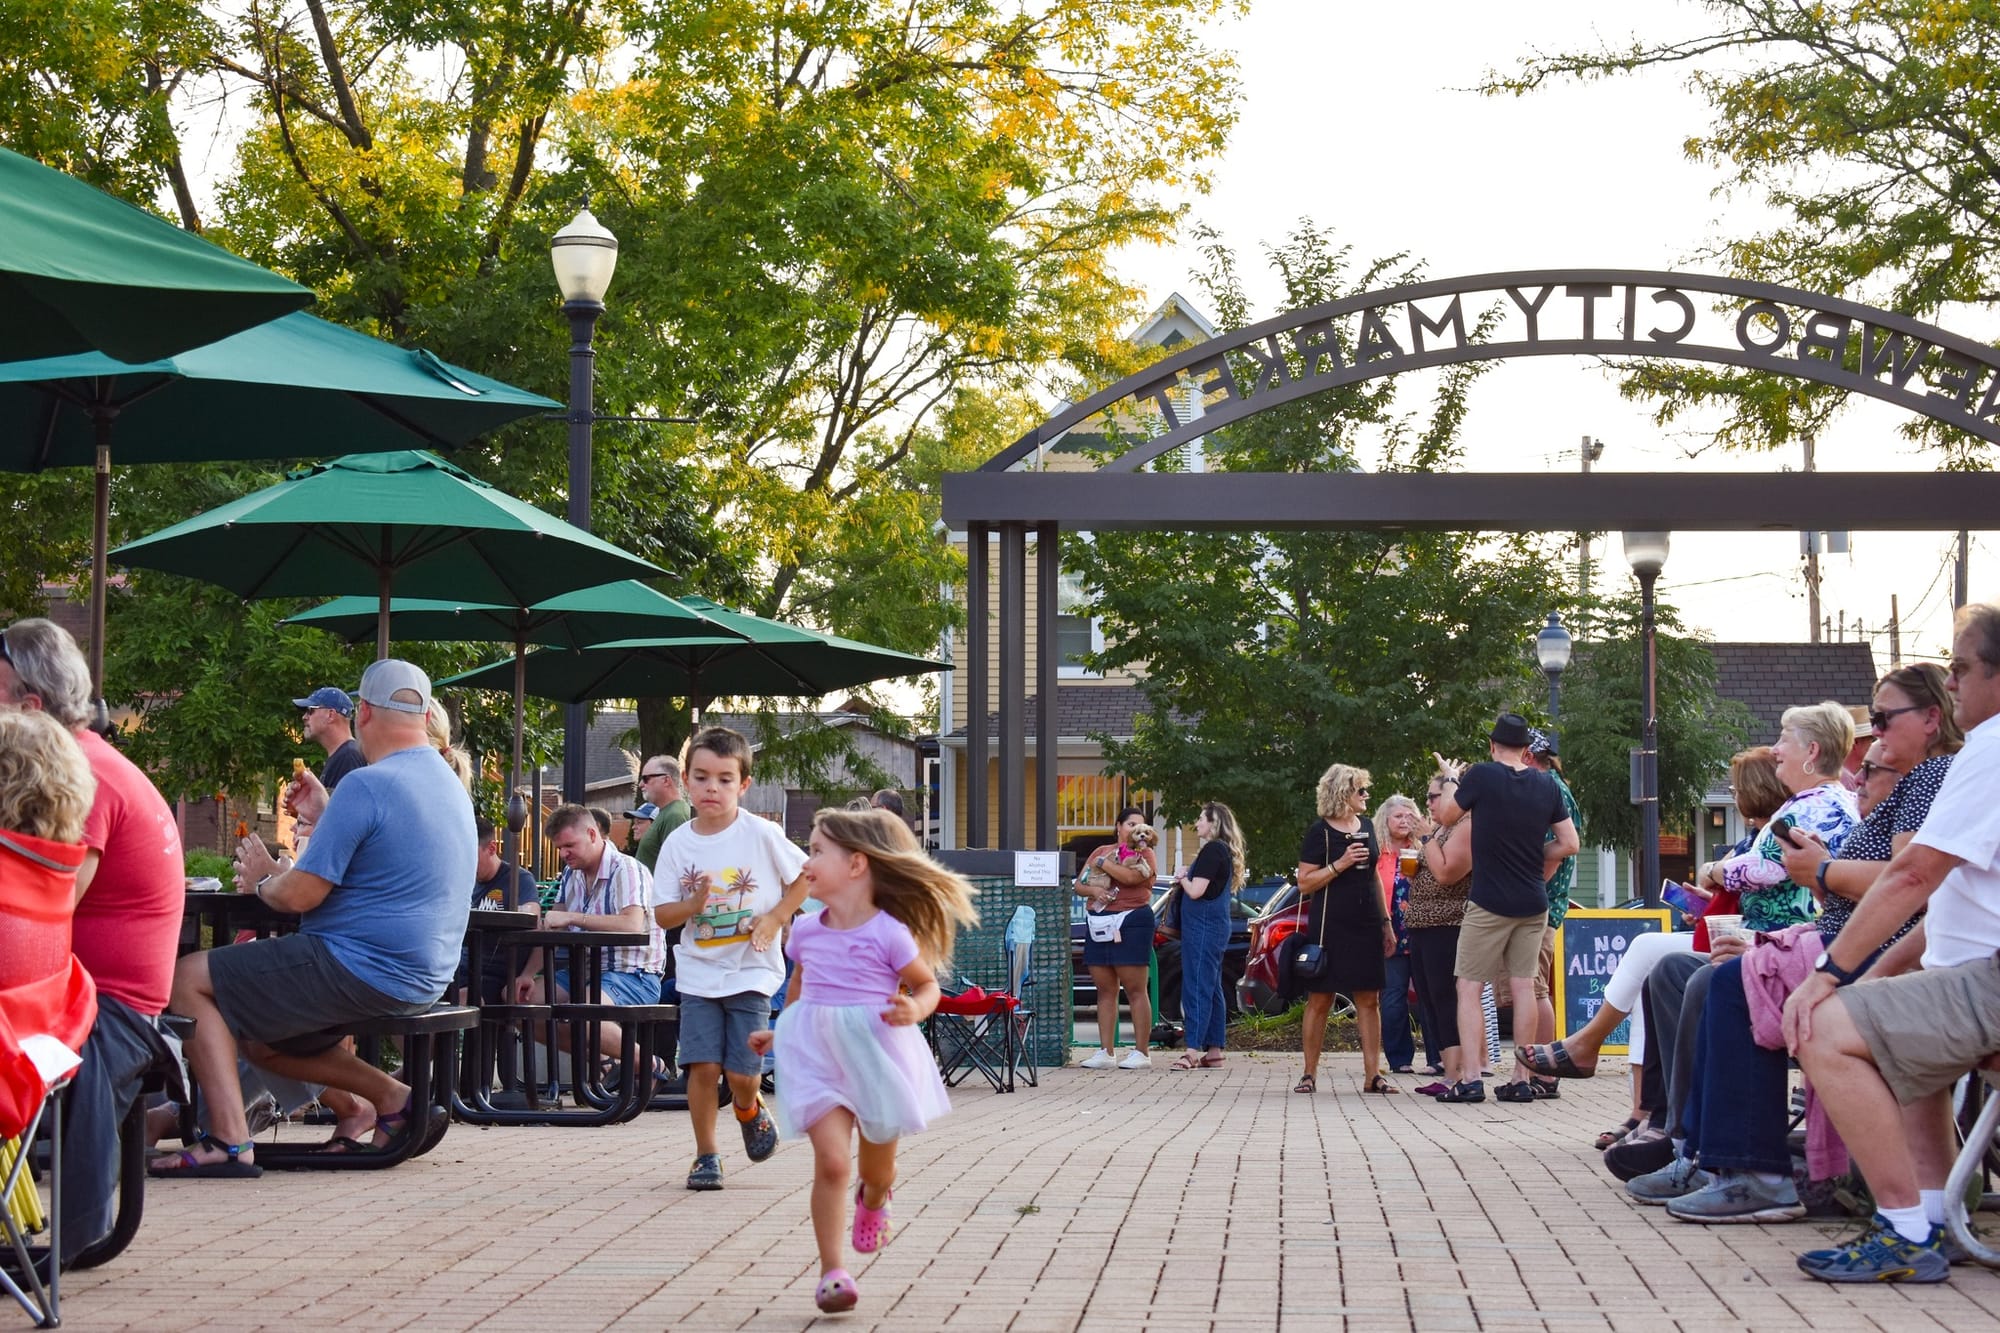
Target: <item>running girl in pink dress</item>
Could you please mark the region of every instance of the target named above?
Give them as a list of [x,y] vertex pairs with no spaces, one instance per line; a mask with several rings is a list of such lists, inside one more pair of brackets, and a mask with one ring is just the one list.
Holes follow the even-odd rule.
[[846,1268],[840,1232],[845,1210],[851,1139],[859,1129],[859,1182],[851,1239],[856,1252],[873,1253],[887,1240],[897,1140],[951,1109],[933,1057],[916,1026],[935,1009],[940,993],[933,967],[948,961],[956,928],[977,922],[970,884],[926,856],[905,824],[886,812],[821,810],[815,818],[804,875],[824,909],[794,923],[787,951],[795,966],[776,1028],[751,1034],[751,1047],[761,1054],[775,1049],[780,1094],[775,1111],[784,1138],[810,1137],[817,1165],[810,1208],[823,1271],[815,1303],[828,1313],[853,1309],[860,1295]]

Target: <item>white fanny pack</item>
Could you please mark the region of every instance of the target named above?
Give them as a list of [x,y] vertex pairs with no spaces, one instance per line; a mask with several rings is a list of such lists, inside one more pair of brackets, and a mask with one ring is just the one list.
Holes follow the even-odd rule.
[[1089,937],[1092,942],[1100,943],[1119,942],[1122,938],[1121,929],[1123,921],[1130,914],[1130,910],[1120,912],[1099,914],[1093,913],[1087,914],[1086,918]]

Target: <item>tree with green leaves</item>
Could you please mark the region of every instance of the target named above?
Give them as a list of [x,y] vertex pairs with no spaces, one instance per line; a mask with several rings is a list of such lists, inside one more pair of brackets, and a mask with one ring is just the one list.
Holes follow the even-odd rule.
[[[2000,294],[2000,178],[1992,146],[2000,140],[2000,93],[1990,75],[2000,49],[1994,6],[1981,0],[1848,0],[1806,5],[1765,0],[1699,0],[1714,22],[1700,35],[1666,42],[1644,39],[1524,58],[1512,73],[1488,75],[1487,93],[1525,95],[1553,81],[1605,79],[1660,68],[1682,68],[1714,112],[1709,128],[1686,139],[1686,152],[1724,170],[1723,191],[1760,195],[1781,217],[1764,231],[1725,239],[1711,252],[1736,276],[1843,296],[1929,319],[1959,306],[1990,307]],[[1626,395],[1650,400],[1663,424],[1711,403],[1728,413],[1717,437],[1726,447],[1759,451],[1814,437],[1847,401],[1845,391],[1754,371],[1643,363],[1624,366]],[[1925,417],[1911,416],[1904,435],[1935,450],[1947,468],[1987,468],[1987,444]]]
[[[620,266],[598,337],[598,409],[617,416],[693,415],[695,427],[600,426],[592,514],[598,533],[671,571],[663,591],[690,591],[908,650],[927,651],[958,612],[941,589],[962,578],[962,562],[936,530],[935,475],[979,461],[1011,437],[1030,393],[1123,370],[1130,354],[1116,336],[1134,297],[1111,268],[1120,247],[1165,240],[1179,220],[1169,192],[1201,185],[1236,116],[1235,64],[1209,41],[1207,25],[1243,0],[1037,0],[997,8],[983,0],[825,0],[782,6],[748,0],[671,7],[607,0],[551,8],[488,0],[444,7],[409,0],[87,3],[83,19],[50,41],[55,11],[0,23],[0,119],[20,147],[145,202],[171,189],[182,221],[315,287],[324,315],[561,397],[566,339],[545,257],[548,237],[586,201],[622,239]],[[566,496],[563,432],[546,421],[502,431],[460,459],[470,470],[554,512]],[[221,178],[205,217],[187,183],[181,141],[195,97],[230,105],[211,155]],[[646,750],[670,748],[673,709],[651,702]]]
[[[1539,537],[1442,533],[1197,531],[1099,532],[1066,540],[1064,566],[1079,573],[1106,641],[1093,666],[1138,671],[1148,706],[1129,741],[1103,736],[1107,766],[1162,794],[1169,820],[1189,820],[1204,799],[1229,803],[1243,825],[1253,874],[1292,869],[1301,832],[1314,817],[1316,780],[1336,760],[1369,768],[1377,801],[1394,791],[1418,791],[1432,768],[1432,752],[1481,758],[1492,717],[1502,710],[1528,711],[1540,688],[1526,645],[1549,609],[1569,609],[1573,594],[1548,582],[1554,547]],[[1442,472],[1458,463],[1466,394],[1481,366],[1447,368],[1421,413],[1400,413],[1391,381],[1364,381],[1270,409],[1209,435],[1204,443],[1209,471],[1349,472],[1374,455],[1390,470]],[[1268,254],[1284,286],[1286,308],[1299,308],[1417,279],[1418,269],[1399,256],[1351,272],[1350,253],[1319,228],[1304,223]],[[1203,288],[1224,326],[1252,323],[1233,255],[1209,235]]]
[[[1635,594],[1598,602],[1590,610],[1591,640],[1578,645],[1572,663],[1562,677],[1560,748],[1566,776],[1582,814],[1587,845],[1636,849],[1641,845],[1641,811],[1630,799],[1630,753],[1640,747],[1644,709],[1640,604]],[[1754,721],[1742,703],[1717,697],[1715,662],[1704,641],[1684,631],[1672,607],[1656,604],[1656,697],[1661,827],[1666,832],[1689,832],[1688,817],[1703,805],[1706,792],[1726,773],[1729,759],[1750,737]]]

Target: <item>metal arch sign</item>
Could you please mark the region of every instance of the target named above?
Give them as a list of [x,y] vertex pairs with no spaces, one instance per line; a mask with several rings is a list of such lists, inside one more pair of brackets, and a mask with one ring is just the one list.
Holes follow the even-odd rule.
[[[984,464],[980,471],[1002,471],[1097,414],[1152,405],[1167,428],[1105,464],[1102,471],[1134,471],[1158,455],[1271,406],[1360,381],[1422,368],[1525,356],[1655,357],[1708,362],[1811,380],[1892,403],[1991,442],[2000,443],[2000,350],[1929,324],[1863,304],[1764,283],[1685,273],[1618,270],[1550,270],[1503,273],[1425,282],[1352,297],[1289,313],[1191,346],[1061,412]],[[1200,410],[1183,421],[1179,406],[1191,393]]]

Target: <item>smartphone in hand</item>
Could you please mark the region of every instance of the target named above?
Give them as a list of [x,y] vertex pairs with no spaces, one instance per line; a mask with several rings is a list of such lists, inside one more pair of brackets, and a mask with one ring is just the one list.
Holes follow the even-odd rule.
[[1785,815],[1774,821],[1771,827],[1775,837],[1788,846],[1796,848],[1802,846],[1795,835],[1795,821],[1792,815]]

